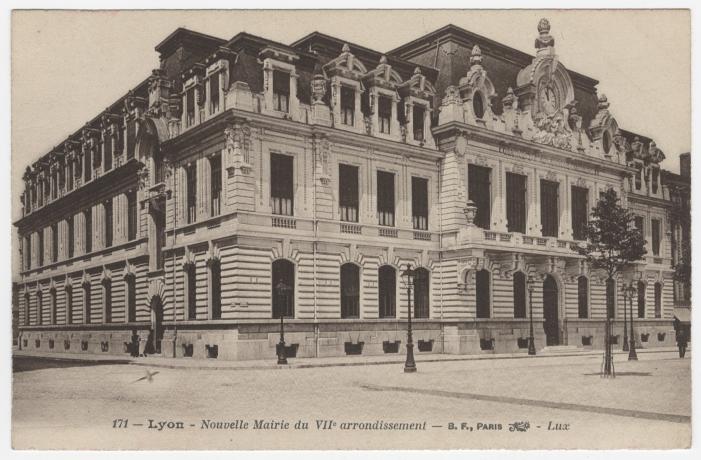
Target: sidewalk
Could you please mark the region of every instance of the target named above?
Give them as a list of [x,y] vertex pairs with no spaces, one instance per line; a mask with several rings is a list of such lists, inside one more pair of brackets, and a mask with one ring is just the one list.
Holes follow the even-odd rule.
[[[80,353],[40,352],[13,349],[13,357],[31,357],[62,361],[73,361],[100,364],[128,364],[152,367],[176,369],[240,370],[278,369],[283,368],[311,368],[397,364],[405,362],[405,355],[383,356],[350,356],[319,358],[288,358],[288,365],[277,365],[275,356],[268,360],[222,361],[206,359],[150,357],[137,357]],[[535,356],[530,356],[525,353],[467,355],[434,354],[418,355],[415,360],[418,363],[434,362],[465,361],[492,359],[531,359],[576,356],[600,356],[604,350],[580,350],[575,352],[557,352],[553,353],[541,352]],[[638,349],[637,354],[677,352],[676,348],[670,347]],[[613,355],[621,357],[629,353],[618,350]]]

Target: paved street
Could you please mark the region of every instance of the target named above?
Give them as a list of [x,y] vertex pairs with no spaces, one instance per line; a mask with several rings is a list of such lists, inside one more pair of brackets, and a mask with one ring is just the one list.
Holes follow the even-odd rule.
[[[668,448],[689,446],[691,434],[690,359],[681,360],[673,353],[640,353],[640,361],[629,363],[616,354],[617,379],[602,379],[599,375],[601,356],[592,356],[433,362],[418,362],[419,372],[405,375],[400,364],[299,369],[172,369],[133,365],[65,362],[23,357],[15,359],[13,419],[13,444],[16,448],[171,449],[357,448],[364,449],[389,448]],[[509,431],[509,423],[528,422],[528,431]],[[299,420],[308,423],[308,429],[294,429]],[[231,429],[221,429],[219,422],[230,422]]]

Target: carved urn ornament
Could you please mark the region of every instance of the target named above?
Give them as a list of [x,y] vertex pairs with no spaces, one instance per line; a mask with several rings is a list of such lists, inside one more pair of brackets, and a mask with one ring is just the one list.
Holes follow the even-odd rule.
[[555,43],[555,39],[549,34],[550,30],[550,24],[547,18],[542,18],[539,22],[537,28],[540,36],[536,38],[535,44],[535,48],[538,50],[542,48],[554,47]]
[[464,212],[467,220],[467,224],[470,226],[474,225],[474,223],[477,211],[477,207],[475,204],[472,200],[468,200],[468,201],[464,209]]

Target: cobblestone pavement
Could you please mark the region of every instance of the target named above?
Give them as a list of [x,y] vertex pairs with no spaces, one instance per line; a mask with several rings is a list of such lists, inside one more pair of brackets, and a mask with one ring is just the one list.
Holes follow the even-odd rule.
[[[405,374],[398,364],[270,370],[174,369],[118,364],[65,362],[18,356],[15,361],[13,407],[13,445],[17,448],[167,449],[359,448],[364,449],[393,448],[666,448],[690,446],[691,431],[690,359],[681,360],[672,353],[641,353],[639,362],[629,362],[616,354],[616,379],[600,378],[601,355],[571,356],[542,359],[510,359],[432,362],[420,363],[417,374]],[[413,428],[389,425],[377,430],[377,422],[414,424]],[[229,429],[205,427],[211,422],[230,422]],[[114,428],[116,419],[128,419],[127,428]],[[268,428],[281,420],[290,424],[288,428]],[[298,421],[309,423],[307,429],[294,429]],[[521,430],[509,431],[510,424],[518,422]]]

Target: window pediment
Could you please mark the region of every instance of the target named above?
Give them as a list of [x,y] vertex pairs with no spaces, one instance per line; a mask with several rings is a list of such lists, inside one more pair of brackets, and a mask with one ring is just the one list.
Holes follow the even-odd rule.
[[363,63],[352,54],[348,45],[344,44],[341,54],[336,58],[330,61],[324,66],[324,70],[329,77],[338,76],[350,79],[357,80],[361,80],[364,75],[368,73]]

